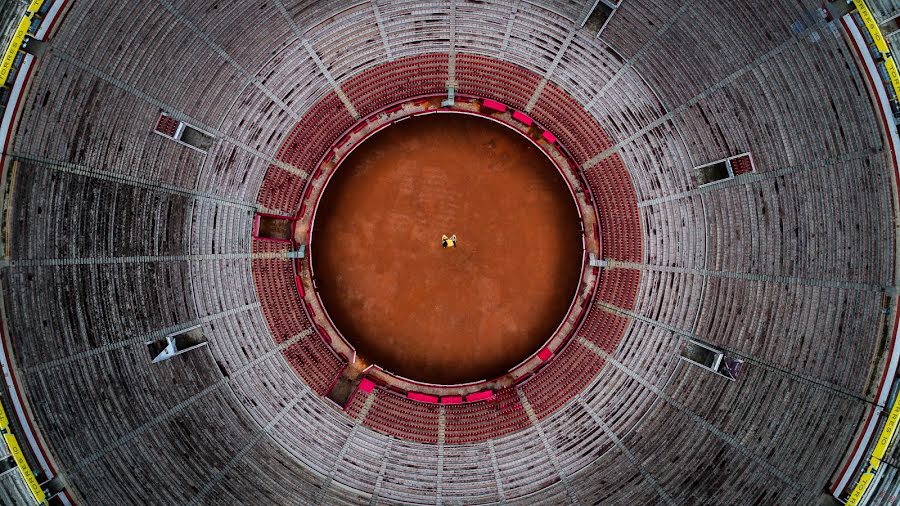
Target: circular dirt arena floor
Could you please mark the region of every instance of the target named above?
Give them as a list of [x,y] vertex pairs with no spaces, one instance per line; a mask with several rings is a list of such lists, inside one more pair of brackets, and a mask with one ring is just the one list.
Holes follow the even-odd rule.
[[[455,384],[497,377],[539,349],[565,317],[578,286],[582,263],[581,221],[566,182],[545,155],[525,138],[508,128],[479,117],[457,114],[435,114],[403,120],[368,138],[341,164],[328,184],[316,212],[310,248],[316,282],[322,301],[337,328],[353,344],[362,360],[418,382]],[[459,236],[457,248],[442,249],[442,234]]]

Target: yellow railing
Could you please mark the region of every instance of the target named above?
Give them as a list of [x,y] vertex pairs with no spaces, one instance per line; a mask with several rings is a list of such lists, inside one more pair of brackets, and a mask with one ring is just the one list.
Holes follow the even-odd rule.
[[3,86],[6,82],[12,69],[13,64],[18,53],[31,26],[34,17],[41,7],[45,0],[32,0],[23,18],[21,19],[7,48],[2,61],[0,61],[0,86]]
[[[846,506],[858,506],[864,497],[893,439],[900,421],[900,398],[895,400],[885,424],[871,454],[866,471],[862,474],[847,500]],[[872,39],[875,47],[881,54],[883,63],[891,84],[896,99],[892,106],[897,108],[900,104],[900,76],[896,62],[892,55],[887,42],[879,27],[876,19],[864,0],[853,0],[856,10]],[[899,111],[895,110],[895,114]]]
[[[9,421],[1,403],[0,405],[0,432],[26,484],[37,503],[43,505],[47,504],[46,495],[26,459],[16,437],[9,429]],[[12,71],[15,60],[20,50],[25,38],[28,34],[35,16],[43,5],[45,0],[32,0],[17,27],[6,50],[0,63],[0,87],[5,85]]]
[[886,40],[880,29],[874,16],[864,0],[854,0],[854,5],[866,28],[874,42],[876,49],[882,53],[883,62],[888,75],[897,100],[900,100],[900,72],[898,72],[897,64],[891,53]]
[[851,493],[846,503],[846,506],[857,506],[860,502],[865,494],[896,432],[900,418],[900,403],[896,399],[884,427],[872,453],[867,470],[860,478],[856,486]]
[[8,418],[1,404],[0,405],[0,430],[12,456],[26,484],[29,488],[35,500],[40,504],[46,504],[46,497],[44,492],[27,462],[15,436],[9,430],[9,425]]

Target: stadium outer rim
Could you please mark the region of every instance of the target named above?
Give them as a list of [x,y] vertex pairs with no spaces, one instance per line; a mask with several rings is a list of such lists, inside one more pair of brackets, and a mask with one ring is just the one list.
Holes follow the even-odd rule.
[[[24,395],[17,377],[19,373],[12,347],[12,336],[7,326],[7,316],[5,310],[0,313],[0,366],[3,370],[4,382],[16,417],[24,433],[27,444],[35,456],[37,467],[44,472],[48,480],[58,476],[60,467],[53,453],[36,423],[28,397]],[[19,118],[20,108],[28,91],[36,57],[25,52],[20,69],[14,77],[7,108],[0,120],[0,177],[1,185],[5,189],[10,159],[7,155],[7,149],[16,129]],[[59,26],[66,16],[72,4],[71,0],[56,0],[52,4],[38,30],[33,38],[38,41],[49,41],[55,34]],[[76,492],[66,487],[57,496],[64,506],[77,505]],[[5,294],[0,292],[0,306],[5,307]]]
[[[332,145],[318,164],[302,195],[298,224],[309,221],[304,237],[307,248],[308,278],[297,273],[305,286],[300,291],[300,296],[313,311],[324,315],[328,325],[327,330],[320,325],[316,326],[326,343],[330,344],[336,353],[349,359],[350,366],[357,360],[356,350],[334,323],[316,288],[312,257],[312,243],[316,214],[322,197],[331,179],[349,155],[374,135],[396,123],[413,117],[440,114],[457,114],[479,117],[504,126],[526,139],[546,156],[563,179],[575,204],[582,227],[582,258],[579,282],[565,316],[548,338],[532,353],[498,377],[454,384],[439,384],[417,381],[389,371],[375,364],[367,365],[363,372],[368,378],[403,392],[411,391],[441,396],[463,396],[488,389],[496,390],[520,383],[532,377],[559,354],[581,327],[599,285],[599,268],[588,268],[591,253],[602,259],[602,237],[597,206],[589,185],[584,182],[580,166],[555,136],[537,121],[528,116],[531,126],[511,117],[514,109],[499,102],[468,95],[457,94],[453,105],[436,108],[434,104],[447,95],[426,95],[413,97],[391,104],[360,119]],[[330,170],[323,185],[311,193],[310,186],[322,171],[329,156],[339,150],[342,154]],[[366,125],[375,127],[355,139],[351,133],[361,131]],[[506,109],[501,111],[484,106],[485,102],[501,105]],[[304,211],[311,201],[312,212],[307,220]],[[578,199],[576,184],[585,195],[584,201]],[[577,315],[573,315],[580,298],[583,302]],[[587,234],[591,234],[596,243],[592,248]],[[550,351],[551,355],[542,359],[539,355]],[[294,241],[297,241],[300,230],[295,230]],[[544,136],[544,132],[550,132],[550,138]]]
[[[869,446],[877,424],[882,418],[887,416],[887,405],[900,361],[900,348],[897,344],[898,332],[900,328],[900,311],[896,311],[896,315],[890,333],[890,339],[881,377],[876,396],[876,400],[859,423],[855,440],[848,449],[842,464],[833,475],[829,491],[833,497],[840,499],[844,493],[852,491],[853,477],[862,475],[866,469],[864,454]],[[858,58],[856,62],[868,85],[877,119],[881,123],[890,153],[893,176],[891,180],[895,219],[900,208],[898,200],[898,185],[900,185],[900,159],[898,159],[897,146],[900,142],[897,126],[887,119],[892,116],[892,109],[884,83],[881,79],[871,52],[863,49],[865,45],[860,30],[851,14],[847,14],[840,18],[840,23],[844,28],[845,42]],[[895,259],[894,271],[895,279],[900,268],[900,258]],[[895,236],[895,248],[900,238]]]

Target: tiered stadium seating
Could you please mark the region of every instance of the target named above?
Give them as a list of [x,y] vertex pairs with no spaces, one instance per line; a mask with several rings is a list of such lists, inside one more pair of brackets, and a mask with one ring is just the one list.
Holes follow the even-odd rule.
[[450,28],[449,23],[450,3],[440,0],[397,0],[385,1],[379,0],[378,4],[382,17],[382,25],[391,54],[397,59],[434,53],[447,54],[450,48]]
[[285,348],[284,353],[288,361],[313,390],[320,395],[326,394],[346,364],[317,336],[313,335],[310,339],[304,339]]
[[[276,343],[280,343],[289,339],[312,327],[303,310],[302,301],[297,293],[293,281],[293,271],[290,261],[285,258],[261,258],[253,260],[253,271],[259,297],[264,313],[272,324],[278,325],[271,330]],[[285,252],[288,248],[286,244],[274,243],[262,240],[253,240],[253,248],[255,253]]]
[[501,54],[505,47],[505,35],[510,24],[514,20],[516,3],[495,2],[480,4],[462,2],[456,5],[456,34],[455,47],[459,55],[481,55],[497,57]]
[[456,77],[458,93],[488,98],[496,100],[521,110],[527,105],[531,95],[538,83],[539,79],[535,74],[523,70],[515,66],[488,57],[475,55],[459,54],[456,61]]
[[574,28],[571,22],[548,9],[546,5],[537,5],[524,2],[517,4],[515,12],[511,16],[511,24],[507,44],[501,53],[503,60],[527,69],[540,76],[550,71],[556,55],[563,46],[569,32]]
[[573,340],[562,350],[558,352],[556,357],[533,378],[522,384],[521,389],[526,394],[538,418],[541,419],[554,412],[584,389],[596,375],[603,366],[603,359]]
[[342,87],[361,115],[365,116],[405,97],[413,97],[423,95],[446,93],[448,74],[448,59],[446,54],[429,54],[399,59],[390,63],[362,73],[350,79]]
[[495,393],[493,398],[487,401],[448,406],[444,406],[446,422],[446,444],[465,444],[503,436],[527,427],[530,423],[513,388],[507,388]]
[[594,193],[600,216],[604,255],[612,259],[629,262],[641,262],[641,226],[633,188],[630,182],[629,175],[617,154],[603,160],[596,166],[587,170],[586,178]]
[[375,402],[364,421],[364,423],[378,430],[409,440],[427,443],[436,443],[438,439],[438,406],[409,400],[388,390],[378,389]]
[[327,151],[333,142],[339,138],[340,134],[351,127],[353,123],[353,119],[341,101],[335,93],[330,93],[319,101],[303,118],[291,132],[277,153],[276,158],[308,174],[315,170],[321,158]]
[[598,309],[592,309],[588,314],[578,336],[591,342],[607,352],[612,353],[625,330],[627,320],[623,318]]
[[288,215],[292,215],[298,212],[303,192],[306,186],[307,178],[275,165],[270,165],[259,193],[259,203],[269,210],[290,210],[284,212]]
[[554,85],[546,85],[535,107],[531,112],[532,116],[552,131],[572,153],[579,163],[584,163],[612,145],[604,132],[576,101]]
[[617,307],[627,309],[633,308],[639,285],[641,274],[639,271],[630,269],[605,269],[601,271],[599,285],[597,293],[596,300],[608,303]]
[[[778,0],[765,4],[636,0],[623,1],[598,39],[577,28],[584,1],[455,2],[455,45],[451,47],[449,2],[284,2],[264,9],[246,2],[71,1],[46,53],[38,55],[7,152],[17,162],[9,183],[3,279],[6,348],[35,430],[78,503],[467,504],[814,504],[854,444],[859,421],[869,409],[885,329],[893,320],[895,247],[893,169],[866,82],[839,26],[815,16],[818,5]],[[522,110],[540,90],[531,112],[583,164],[606,152],[584,171],[600,211],[604,259],[641,264],[602,270],[597,299],[574,338],[533,378],[484,402],[441,406],[419,403],[382,388],[355,395],[343,412],[322,396],[343,365],[307,320],[288,259],[276,258],[288,246],[250,239],[255,212],[295,213],[305,180],[276,166],[275,159],[309,175],[334,140],[353,124],[352,114],[300,39],[306,39],[361,116],[409,96],[446,92],[453,48],[458,91],[494,99]],[[696,337],[746,360],[741,380],[731,382],[677,359],[686,339]],[[151,366],[144,342],[200,324],[210,346]],[[217,143],[204,155],[152,133],[161,111],[213,133]],[[694,166],[751,151],[756,172],[698,190],[693,183]],[[28,443],[22,449],[33,464],[38,456]],[[22,421],[12,416],[12,430],[23,433]]]
[[373,8],[370,4],[361,3],[347,8],[339,13],[341,22],[319,24],[312,27],[303,34],[334,79],[338,82],[343,82],[351,76],[368,67],[386,61],[386,49],[380,36]]
[[[327,392],[346,363],[320,338],[305,314],[302,301],[294,286],[292,262],[285,258],[262,258],[253,260],[253,270],[263,314],[272,327],[271,331],[276,343],[280,344],[298,336],[304,337],[284,348],[284,354],[290,364],[315,392],[322,395]],[[263,253],[285,251],[286,245],[260,240],[253,240],[254,252]]]

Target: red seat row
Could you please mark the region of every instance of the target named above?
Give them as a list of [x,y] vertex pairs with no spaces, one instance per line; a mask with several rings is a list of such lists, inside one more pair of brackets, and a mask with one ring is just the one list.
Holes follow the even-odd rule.
[[340,374],[346,364],[339,356],[315,334],[309,334],[296,343],[289,346],[283,350],[283,354],[300,377],[319,395],[326,395],[338,374]]
[[[406,439],[426,443],[437,443],[438,439],[439,413],[439,407],[435,404],[427,404],[414,401],[388,390],[376,390],[377,397],[363,423],[377,430]],[[358,392],[355,396],[362,396]]]
[[[293,270],[290,259],[253,259],[253,274],[262,310],[265,316],[276,344],[280,344],[293,337],[313,327],[303,310],[302,301],[296,289]],[[313,331],[304,336],[297,342],[285,348],[283,354],[294,369],[313,390],[322,396],[326,394],[334,379],[344,367],[345,361]],[[267,253],[283,251],[289,247],[285,244],[253,239],[253,253]]]
[[555,134],[570,151],[579,163],[582,164],[613,145],[604,131],[594,118],[589,115],[571,96],[551,84],[547,84],[531,113],[534,118]]
[[375,391],[369,392],[360,389],[356,389],[351,395],[344,407],[345,413],[350,417],[355,419],[362,410],[368,397],[376,395]]
[[447,54],[426,54],[397,60],[364,72],[350,79],[341,86],[346,95],[354,105],[360,115],[364,117],[402,99],[424,95],[439,94],[447,91],[447,81],[449,77],[449,60]]
[[620,315],[614,314],[596,307],[593,307],[586,317],[585,322],[577,335],[592,343],[608,353],[612,353],[624,335],[628,323],[628,319]]
[[[253,274],[262,310],[275,340],[278,344],[304,331],[312,326],[303,311],[302,302],[296,289],[294,279],[293,268],[290,261],[285,259],[257,258],[252,261]],[[287,250],[289,245],[282,243],[253,239],[253,253],[268,253]]]
[[604,362],[603,359],[577,342],[571,342],[532,379],[524,383],[520,387],[525,394],[538,418],[541,419],[552,413],[584,389],[598,373]]
[[600,161],[598,165],[587,169],[585,176],[594,194],[600,216],[603,245],[605,257],[617,260],[638,263],[642,258],[641,250],[642,238],[641,225],[637,207],[636,195],[628,174],[621,159],[617,153]]
[[465,444],[494,438],[520,430],[529,426],[530,421],[515,391],[513,386],[499,391],[489,400],[483,402],[445,406],[445,443],[450,444]]
[[306,179],[285,170],[275,165],[270,165],[265,177],[258,196],[258,202],[267,208],[293,214],[297,211],[306,183]]
[[620,308],[629,310],[633,309],[637,295],[640,281],[640,271],[632,269],[603,269],[600,274],[599,284],[597,292],[597,300],[605,302]]
[[161,112],[154,130],[158,132],[173,138],[176,135],[178,127],[181,122],[173,118],[162,113]]
[[456,71],[457,93],[489,98],[508,104],[517,109],[524,109],[537,86],[540,78],[535,74],[509,63],[482,56],[466,54],[458,54],[456,61]]
[[355,121],[336,93],[332,92],[320,100],[301,120],[294,128],[283,143],[276,155],[276,159],[295,167],[306,174],[312,173],[318,165],[322,157],[343,132],[349,129]]
[[753,171],[753,167],[751,158],[749,154],[731,159],[731,165],[733,173],[736,176],[752,172]]

